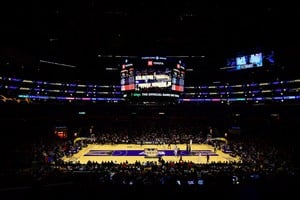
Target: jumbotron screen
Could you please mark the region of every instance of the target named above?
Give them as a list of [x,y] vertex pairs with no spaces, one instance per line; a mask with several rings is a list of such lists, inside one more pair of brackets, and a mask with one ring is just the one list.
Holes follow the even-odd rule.
[[121,77],[121,91],[125,94],[140,96],[162,96],[179,97],[179,94],[184,91],[185,67],[184,63],[180,60],[169,60],[164,57],[159,57],[143,57],[139,59],[131,62],[123,63],[120,73]]

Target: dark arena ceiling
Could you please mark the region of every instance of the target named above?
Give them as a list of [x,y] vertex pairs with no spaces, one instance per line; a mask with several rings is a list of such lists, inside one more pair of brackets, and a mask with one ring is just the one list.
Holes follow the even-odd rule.
[[235,4],[212,2],[206,3],[199,1],[144,1],[133,1],[111,0],[98,1],[94,0],[74,1],[13,1],[1,3],[0,55],[2,70],[7,70],[16,74],[37,75],[42,78],[61,79],[104,80],[111,80],[112,76],[108,75],[107,68],[117,68],[125,57],[154,56],[171,56],[176,57],[187,56],[186,61],[188,66],[194,68],[194,73],[200,73],[204,71],[213,71],[223,66],[228,57],[250,52],[274,50],[279,56],[279,64],[293,64],[297,62],[299,50],[299,29],[298,29],[300,10],[292,5],[288,8],[278,5],[259,6],[255,3],[242,4],[237,8]]

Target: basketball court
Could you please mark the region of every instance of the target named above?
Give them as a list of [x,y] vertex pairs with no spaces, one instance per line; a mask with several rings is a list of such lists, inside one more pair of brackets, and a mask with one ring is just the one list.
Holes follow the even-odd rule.
[[82,164],[86,164],[89,161],[101,163],[102,162],[109,162],[120,163],[127,162],[132,164],[138,161],[142,163],[149,162],[158,162],[159,157],[168,162],[177,162],[181,159],[182,161],[198,163],[225,162],[239,161],[239,157],[233,157],[228,154],[223,152],[219,150],[214,151],[213,146],[206,144],[193,144],[191,150],[189,151],[186,150],[186,144],[169,145],[153,145],[125,144],[116,144],[112,145],[106,144],[88,144],[88,146],[83,148],[79,152],[68,157],[64,157],[63,160],[67,162],[78,162]]

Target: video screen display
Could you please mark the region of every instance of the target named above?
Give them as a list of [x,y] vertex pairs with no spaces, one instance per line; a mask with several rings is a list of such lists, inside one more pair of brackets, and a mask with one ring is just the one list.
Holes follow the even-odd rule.
[[184,90],[184,85],[185,71],[180,68],[182,67],[178,67],[174,69],[173,68],[172,79],[172,90],[174,91],[183,92]]
[[263,58],[262,53],[258,53],[254,54],[251,54],[249,59],[249,63],[253,64],[254,66],[259,67],[263,66]]
[[121,91],[127,91],[134,90],[135,88],[134,70],[134,69],[131,65],[128,69],[124,64],[122,67],[121,73],[120,71],[121,79]]
[[227,64],[226,69],[229,71],[235,71],[239,70],[252,68],[261,67],[263,66],[263,53],[259,52],[261,53],[255,53],[247,55],[235,57],[236,58],[228,58],[227,60]]
[[176,62],[170,62],[170,63],[166,60],[150,59],[146,59],[139,62],[132,64],[123,64],[120,72],[121,80],[121,91],[126,92],[149,92],[153,93],[170,92],[180,93],[184,91],[185,67],[180,61]]
[[156,91],[162,90],[166,90],[166,89],[171,87],[171,75],[172,77],[171,71],[169,68],[161,69],[151,68],[148,68],[144,69],[137,69],[135,75],[135,90],[138,91],[153,91],[158,90]]
[[236,60],[236,64],[239,65],[243,65],[247,64],[247,57],[245,56],[240,56],[242,57],[237,57]]

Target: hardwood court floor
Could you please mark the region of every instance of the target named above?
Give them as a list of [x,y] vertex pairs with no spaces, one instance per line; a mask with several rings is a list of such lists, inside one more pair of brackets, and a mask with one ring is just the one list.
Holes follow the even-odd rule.
[[[124,152],[134,150],[143,150],[147,148],[156,148],[159,150],[174,150],[175,145],[171,145],[171,148],[166,145],[149,145],[127,144],[120,144],[112,145],[104,144],[106,145],[98,144],[90,144],[86,147],[85,147],[77,153],[70,157],[64,157],[63,160],[67,162],[69,161],[74,162],[80,162],[81,164],[85,164],[89,161],[101,163],[102,162],[108,162],[112,161],[116,163],[120,163],[124,162],[133,163],[137,161],[143,162],[152,161],[158,161],[158,158],[147,158],[144,156],[139,155],[135,156],[127,156],[126,154],[118,156],[109,154],[90,155],[86,156],[91,152],[107,152],[120,151]],[[240,159],[237,157],[233,157],[217,149],[216,155],[209,156],[209,162],[224,162],[237,161]],[[182,158],[183,161],[190,161],[196,163],[207,163],[207,158],[204,154],[199,156],[199,153],[194,155],[183,155]],[[207,144],[192,144],[192,151],[211,152],[212,154],[214,150],[212,146]],[[181,157],[172,155],[170,156],[161,156],[166,161],[178,162]],[[185,151],[186,145],[184,144],[179,144],[176,146],[182,150],[180,151]]]

